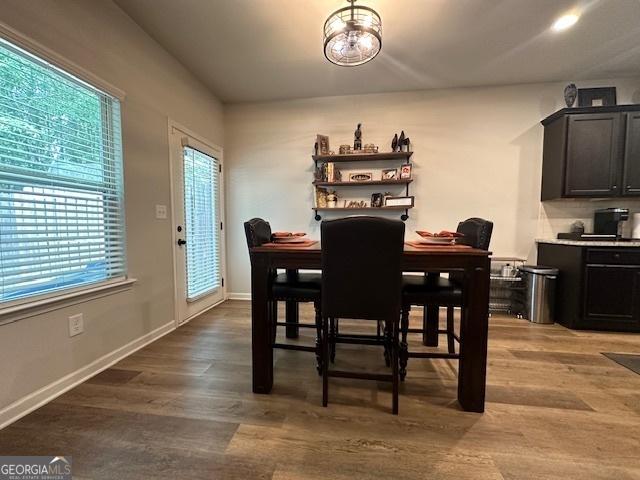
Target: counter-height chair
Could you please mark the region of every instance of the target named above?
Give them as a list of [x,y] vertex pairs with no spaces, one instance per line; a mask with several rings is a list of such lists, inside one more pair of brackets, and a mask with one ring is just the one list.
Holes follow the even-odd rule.
[[[455,348],[455,343],[461,344],[462,339],[455,333],[454,324],[454,307],[462,307],[464,316],[464,300],[462,286],[464,279],[462,273],[452,271],[447,278],[430,274],[421,276],[415,275],[403,275],[403,301],[401,327],[402,336],[400,358],[400,379],[405,380],[408,358],[445,358],[458,359],[459,355]],[[409,352],[407,338],[408,333],[425,333],[421,328],[409,329],[409,313],[412,305],[422,305],[425,309],[432,307],[437,311],[440,306],[447,306],[446,329],[440,329],[438,316],[427,320],[437,322],[434,329],[438,334],[446,334],[447,340],[448,353],[430,352]],[[470,218],[458,223],[457,232],[464,234],[458,243],[488,251],[493,228],[493,222],[479,218]]]
[[[398,413],[399,325],[401,309],[402,259],[405,227],[403,222],[380,218],[362,216],[326,221],[321,223],[322,265],[322,341],[323,407],[328,405],[328,377],[338,377],[393,382],[393,414]],[[329,369],[330,344],[329,337],[329,326],[335,318],[386,322],[391,332],[390,351],[392,374],[365,373]],[[335,340],[340,343],[363,343],[339,336]]]
[[[269,291],[269,311],[272,340],[272,346],[276,348],[316,352],[318,373],[321,374],[321,349],[320,345],[321,329],[321,285],[322,277],[320,273],[302,273],[295,271],[288,271],[284,273],[278,273],[274,270],[271,274],[271,283]],[[278,322],[277,313],[277,301],[301,303],[306,302],[313,302],[315,309],[315,324],[304,323]],[[272,231],[269,223],[260,218],[254,218],[244,223],[246,238],[252,263],[251,249],[272,241]],[[316,328],[316,346],[299,345],[277,342],[277,326],[284,326],[288,328]]]

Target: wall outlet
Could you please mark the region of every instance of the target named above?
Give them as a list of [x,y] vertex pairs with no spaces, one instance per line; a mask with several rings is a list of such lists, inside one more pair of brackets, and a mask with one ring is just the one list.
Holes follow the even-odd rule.
[[156,206],[155,204],[155,209],[156,219],[167,219],[167,206],[158,204]]
[[69,336],[72,337],[77,335],[83,333],[84,329],[83,314],[82,313],[73,315],[68,318],[69,322]]

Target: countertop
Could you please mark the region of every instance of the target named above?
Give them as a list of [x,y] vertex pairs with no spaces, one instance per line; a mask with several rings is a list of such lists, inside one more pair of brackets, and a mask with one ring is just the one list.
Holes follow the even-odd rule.
[[579,246],[606,247],[640,247],[640,240],[626,241],[586,241],[580,240],[558,239],[535,239],[536,243],[541,243],[562,245]]

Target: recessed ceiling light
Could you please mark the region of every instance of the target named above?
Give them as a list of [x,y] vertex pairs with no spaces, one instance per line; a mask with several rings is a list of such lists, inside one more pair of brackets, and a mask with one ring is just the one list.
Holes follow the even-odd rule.
[[571,27],[576,24],[579,19],[579,15],[575,14],[567,14],[558,18],[552,25],[552,29],[557,32],[563,31]]

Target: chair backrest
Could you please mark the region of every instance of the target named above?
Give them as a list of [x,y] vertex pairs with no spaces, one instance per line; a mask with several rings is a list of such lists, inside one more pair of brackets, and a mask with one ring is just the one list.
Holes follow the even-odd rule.
[[271,241],[272,233],[270,224],[261,218],[254,218],[244,223],[244,226],[248,249],[250,249]]
[[400,314],[401,300],[402,257],[404,245],[405,226],[403,222],[375,217],[363,216],[324,221],[321,225],[322,264],[322,311],[324,316],[329,317],[374,320],[391,320]]
[[483,250],[488,250],[490,243],[493,227],[493,222],[479,218],[470,218],[459,223],[457,228],[457,232],[464,234],[459,243]]

